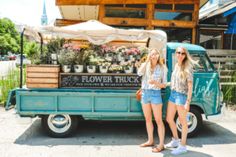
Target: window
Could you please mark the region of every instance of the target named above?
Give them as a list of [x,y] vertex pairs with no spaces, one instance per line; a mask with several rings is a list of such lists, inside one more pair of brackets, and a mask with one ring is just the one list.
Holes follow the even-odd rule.
[[191,43],[192,33],[192,29],[176,28],[160,28],[156,27],[155,29],[160,29],[166,32],[167,34],[168,43],[169,42],[180,42]]
[[146,5],[144,4],[125,4],[127,5],[119,4],[116,4],[112,5],[105,5],[105,16],[108,17],[112,17],[129,18],[146,18]]
[[[208,59],[207,60],[207,56],[200,54],[194,53],[196,54],[191,54],[192,59],[199,62],[197,63],[199,64],[198,66],[194,66],[194,72],[202,72],[213,71],[213,69]],[[172,55],[172,72],[173,70],[175,65],[177,61],[176,60],[176,55],[174,52]]]
[[156,4],[155,7],[155,9],[168,10],[172,10],[172,4]]
[[180,10],[193,11],[194,9],[194,5],[192,4],[175,4],[175,10]]
[[159,11],[155,11],[154,16],[155,19],[162,20],[172,20],[187,21],[192,21],[192,13],[175,12],[167,12]]
[[193,60],[198,61],[199,66],[195,66],[194,69],[194,71],[201,72],[209,71],[213,71],[213,69],[208,59],[207,60],[207,56],[202,54],[193,54],[191,55],[193,59]]
[[204,47],[204,48],[211,49],[222,49],[223,47],[223,43],[222,43],[223,41],[222,36],[223,32],[221,31],[204,30],[200,30],[200,45]]

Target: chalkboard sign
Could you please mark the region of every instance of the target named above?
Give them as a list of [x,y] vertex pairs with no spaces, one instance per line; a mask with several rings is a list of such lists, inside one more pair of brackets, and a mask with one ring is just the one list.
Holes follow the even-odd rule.
[[60,87],[63,88],[111,88],[130,89],[136,89],[140,88],[141,84],[141,77],[135,74],[117,74],[109,73],[105,74],[97,73],[92,74],[84,73],[77,73],[79,74],[73,73],[61,73],[60,76]]

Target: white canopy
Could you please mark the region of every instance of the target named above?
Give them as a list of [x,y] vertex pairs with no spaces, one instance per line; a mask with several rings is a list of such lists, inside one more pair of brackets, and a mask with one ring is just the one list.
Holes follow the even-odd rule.
[[45,38],[55,38],[57,37],[64,38],[87,40],[92,43],[96,45],[101,45],[110,42],[114,40],[120,40],[131,41],[144,40],[150,38],[149,48],[156,48],[161,51],[165,53],[167,38],[167,36],[165,32],[160,30],[137,30],[131,29],[129,30],[113,28],[113,27],[106,25],[98,21],[94,20],[91,20],[86,22],[68,26],[62,27],[47,26],[39,28],[30,29],[28,28],[25,29],[26,34],[31,34],[35,36],[36,37],[37,36],[35,32],[39,32],[45,40]]

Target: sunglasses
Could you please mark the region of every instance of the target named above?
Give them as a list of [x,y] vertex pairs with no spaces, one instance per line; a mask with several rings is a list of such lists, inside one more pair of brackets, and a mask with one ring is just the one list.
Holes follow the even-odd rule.
[[183,56],[186,55],[186,54],[187,53],[178,51],[175,53],[180,54]]

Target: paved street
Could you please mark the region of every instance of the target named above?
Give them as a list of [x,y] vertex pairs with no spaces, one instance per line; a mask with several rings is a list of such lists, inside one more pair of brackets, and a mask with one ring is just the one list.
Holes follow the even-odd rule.
[[[40,119],[34,119],[31,123],[26,121],[21,121],[19,122],[14,113],[14,109],[6,112],[3,108],[0,108],[0,157],[13,157],[17,156],[28,157],[51,157],[55,156],[60,157],[68,156],[94,157],[149,157],[165,156],[163,157],[171,156],[170,150],[166,150],[161,153],[157,154],[151,152],[151,148],[141,148],[137,145],[145,141],[146,137],[145,126],[143,122],[105,122],[85,121],[80,123],[77,133],[73,137],[61,139],[50,138],[41,130]],[[197,137],[188,140],[188,147],[190,151],[187,154],[178,156],[205,157],[233,157],[236,153],[236,112],[226,111],[226,116],[215,122],[204,121],[204,127]],[[166,142],[170,140],[170,131],[167,131]]]

